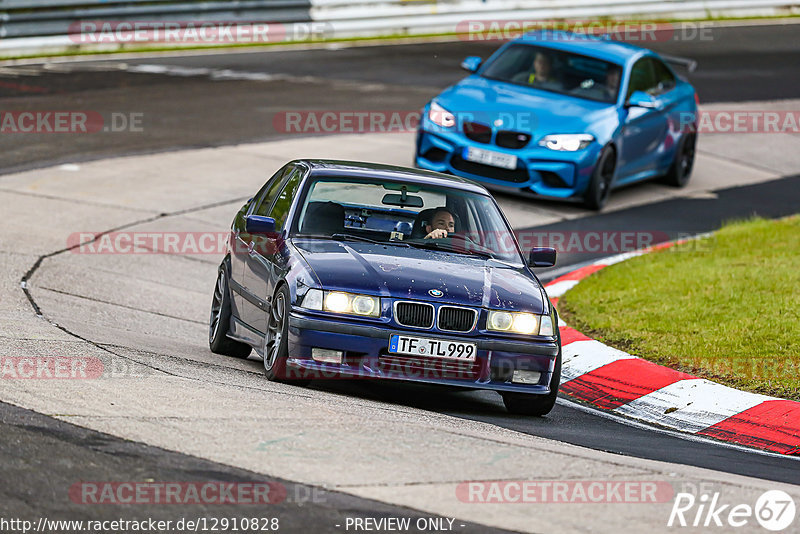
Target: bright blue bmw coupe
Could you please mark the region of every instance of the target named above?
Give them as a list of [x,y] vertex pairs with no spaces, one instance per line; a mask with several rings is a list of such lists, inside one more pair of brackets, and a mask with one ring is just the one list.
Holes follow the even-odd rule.
[[695,156],[697,99],[693,86],[681,79],[659,55],[647,49],[590,36],[550,30],[531,32],[502,46],[484,64],[479,57],[468,57],[461,65],[473,74],[445,90],[425,106],[417,135],[415,166],[477,180],[493,189],[518,192],[557,199],[582,201],[588,208],[602,209],[612,189],[646,179],[661,178],[668,184],[681,188],[689,180]]
[[553,266],[557,252],[550,248],[534,248],[524,257],[504,216],[487,189],[471,181],[422,170],[341,161],[301,160],[285,165],[240,210],[233,221],[228,253],[219,267],[210,316],[209,341],[212,352],[246,358],[253,347],[262,358],[268,379],[299,383],[312,379],[360,377],[428,382],[499,391],[509,412],[541,416],[551,411],[557,396],[561,366],[561,349],[556,312],[531,268]]

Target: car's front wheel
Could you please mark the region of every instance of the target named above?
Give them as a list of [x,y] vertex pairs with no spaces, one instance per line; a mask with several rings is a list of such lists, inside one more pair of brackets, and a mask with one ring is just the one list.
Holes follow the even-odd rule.
[[228,288],[227,271],[224,263],[219,269],[214,291],[209,322],[209,345],[212,352],[245,359],[251,352],[250,346],[227,337],[230,323],[231,310],[230,294]]
[[696,152],[696,134],[692,133],[687,133],[681,139],[677,148],[674,161],[667,173],[663,178],[664,183],[676,187],[684,187],[690,179]]
[[516,415],[539,416],[543,416],[549,413],[553,408],[556,402],[560,382],[561,368],[561,352],[559,351],[555,364],[550,387],[551,390],[549,394],[544,396],[509,392],[502,393],[503,402],[508,412]]
[[611,146],[607,146],[602,149],[592,174],[590,183],[584,198],[584,205],[589,209],[597,211],[601,210],[605,205],[608,199],[613,181],[614,173],[616,165],[616,155],[614,150]]
[[290,382],[297,385],[302,385],[309,382],[309,380],[295,379],[289,379],[287,371],[288,347],[288,330],[290,303],[290,293],[288,287],[284,284],[275,293],[269,315],[267,326],[267,332],[265,336],[263,353],[265,373],[269,381]]

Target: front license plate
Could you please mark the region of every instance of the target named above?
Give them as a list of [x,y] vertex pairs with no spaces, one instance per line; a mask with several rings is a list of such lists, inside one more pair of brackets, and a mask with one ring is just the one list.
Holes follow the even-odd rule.
[[469,161],[511,170],[517,167],[517,156],[471,147],[464,147],[463,158]]
[[389,348],[388,353],[450,359],[462,361],[475,361],[478,346],[474,343],[460,342],[438,339],[432,339],[394,334],[390,336]]

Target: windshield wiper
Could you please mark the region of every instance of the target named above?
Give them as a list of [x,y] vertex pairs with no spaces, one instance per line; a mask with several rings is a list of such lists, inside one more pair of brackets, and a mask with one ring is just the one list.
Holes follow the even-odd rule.
[[438,250],[449,252],[480,256],[492,259],[495,258],[493,254],[487,251],[470,249],[466,247],[459,247],[434,241],[428,242],[421,242],[407,243],[413,246],[419,248]]
[[365,242],[382,245],[390,244],[393,245],[408,247],[411,246],[407,243],[396,241],[380,241],[369,238],[362,236],[351,234],[339,233],[335,233],[330,236],[331,239],[338,240],[349,240]]

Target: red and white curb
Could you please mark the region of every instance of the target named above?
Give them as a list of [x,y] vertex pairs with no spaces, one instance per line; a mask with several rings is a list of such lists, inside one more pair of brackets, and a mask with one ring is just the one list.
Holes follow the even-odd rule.
[[[745,392],[649,362],[591,339],[560,321],[559,325],[563,349],[561,393],[606,411],[683,432],[788,455],[800,455],[800,402]],[[606,258],[557,278],[544,286],[554,306],[563,294],[591,274],[607,266],[656,250],[670,247],[675,243],[666,243],[651,248]]]

